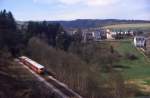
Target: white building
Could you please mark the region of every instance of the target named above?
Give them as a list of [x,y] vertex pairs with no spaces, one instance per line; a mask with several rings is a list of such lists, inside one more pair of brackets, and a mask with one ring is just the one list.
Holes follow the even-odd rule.
[[98,31],[94,30],[96,31],[86,31],[82,33],[83,39],[84,42],[95,41],[101,41],[102,39],[103,34],[102,36],[103,32],[101,32],[97,30]]
[[106,32],[106,36],[108,40],[112,40],[116,38],[115,37],[117,33],[118,32],[112,32],[111,30],[107,29]]
[[137,47],[145,47],[146,41],[145,37],[143,36],[135,36],[134,39],[134,45]]
[[107,32],[106,37],[107,35],[107,39],[111,40],[115,39],[115,37],[117,34],[117,32]]
[[97,31],[92,33],[94,33],[94,40],[96,41],[100,41],[102,39],[101,36],[101,32]]
[[95,40],[94,39],[94,33],[92,32],[83,32],[82,37],[83,35],[83,42],[87,42]]

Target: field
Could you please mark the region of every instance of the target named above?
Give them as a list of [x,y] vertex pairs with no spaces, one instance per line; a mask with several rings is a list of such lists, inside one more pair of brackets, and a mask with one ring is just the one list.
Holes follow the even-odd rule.
[[107,29],[108,29],[116,31],[119,30],[131,30],[140,31],[145,32],[143,33],[147,35],[148,34],[149,36],[150,30],[150,23],[142,23],[140,24],[123,24],[109,25],[102,28]]
[[[149,77],[150,75],[150,60],[144,55],[142,51],[137,49],[134,45],[132,40],[122,40],[120,41],[105,41],[105,44],[111,44],[111,46],[113,46],[115,51],[117,51],[120,55],[121,56],[119,61],[114,64],[114,65],[121,66],[116,68],[117,70],[121,71],[122,74],[126,80],[135,79],[145,79]],[[129,54],[133,55],[137,58],[133,60],[128,58],[127,55],[129,55]],[[150,80],[149,83],[150,85]]]
[[137,58],[136,60],[132,60],[125,58],[127,57],[122,57],[121,61],[119,63],[120,65],[125,66],[127,66],[125,67],[127,68],[122,70],[124,75],[125,75],[125,78],[129,79],[133,79],[144,78],[149,77],[150,73],[150,64],[147,60],[145,56],[141,53],[134,47],[133,42],[132,44],[129,40],[128,42],[119,42],[115,43],[117,44],[115,49],[122,55],[130,54],[134,54]]
[[[115,48],[115,50],[119,52],[122,56],[120,61],[117,63],[116,64],[121,66],[125,66],[119,70],[122,74],[126,82],[126,83],[130,83],[138,86],[142,92],[150,94],[150,65],[149,59],[142,54],[138,49],[134,47],[133,43],[130,41],[122,42],[124,41],[120,42],[122,41],[118,42],[111,42],[111,43]],[[134,60],[131,60],[125,57],[126,54],[133,54],[138,58]]]
[[144,24],[140,23],[142,24],[121,24],[111,25],[103,27],[103,28],[108,29],[114,29],[117,30],[115,29],[121,30],[119,29],[124,29],[131,30],[129,29],[134,30],[139,30],[150,31],[150,23],[142,23]]

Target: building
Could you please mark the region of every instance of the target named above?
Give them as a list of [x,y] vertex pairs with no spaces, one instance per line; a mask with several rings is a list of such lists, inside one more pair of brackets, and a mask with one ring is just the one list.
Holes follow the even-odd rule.
[[107,29],[105,30],[107,33],[107,39],[110,40],[117,39],[121,39],[130,38],[134,36],[134,35],[133,31],[128,31],[130,30],[126,31],[128,30],[116,30],[118,29],[114,30]]
[[78,33],[81,34],[82,38],[82,42],[86,43],[87,42],[95,41],[99,41],[103,40],[107,38],[106,35],[106,31],[103,29],[99,29],[101,28],[96,29],[92,28],[93,29],[89,28],[91,29],[82,29],[78,30],[74,29],[68,29],[66,30],[68,34],[72,36]]
[[108,29],[106,31],[106,36],[108,40],[112,40],[115,39],[116,32],[113,32]]
[[68,33],[66,34],[73,35],[77,32],[79,31],[76,29],[66,29],[64,30]]
[[150,52],[150,38],[149,36],[146,40],[146,51],[149,52]]
[[94,33],[94,37],[93,35],[94,38],[94,41],[101,41],[102,39],[101,32],[100,31],[96,31],[92,33]]
[[93,41],[94,39],[94,33],[92,32],[83,32],[83,36],[82,34],[83,38],[83,41],[86,42]]
[[83,36],[83,40],[84,42],[95,41],[100,41],[104,39],[106,39],[106,32],[105,34],[104,30],[84,30],[82,36]]
[[107,32],[107,34],[106,35],[108,40],[112,40],[116,38],[113,36],[115,36],[113,32]]
[[134,39],[134,45],[137,47],[145,47],[146,43],[146,38],[143,36],[135,36]]

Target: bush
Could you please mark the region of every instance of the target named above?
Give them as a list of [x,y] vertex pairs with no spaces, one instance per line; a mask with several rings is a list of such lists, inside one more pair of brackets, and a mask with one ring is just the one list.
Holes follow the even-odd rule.
[[[83,96],[86,98],[121,98],[121,96],[124,96],[123,91],[123,81],[119,75],[116,75],[119,73],[114,74],[105,73],[107,75],[103,76],[101,68],[102,69],[104,69],[104,66],[108,64],[112,63],[117,60],[115,53],[116,52],[112,53],[110,51],[110,47],[109,47],[102,45],[87,45],[80,48],[82,49],[78,51],[82,53],[80,54],[79,54],[71,52],[65,52],[65,51],[48,46],[45,42],[42,41],[37,38],[33,38],[29,41],[28,48],[28,53],[33,60],[37,61],[42,64],[45,65],[46,68],[51,70],[52,72],[56,73],[56,78],[66,84],[71,88],[77,92],[80,92],[81,96]],[[110,77],[114,77],[112,78],[110,80]],[[110,87],[105,87],[108,85]],[[110,75],[112,76],[107,76]],[[114,82],[109,82],[112,81]]]
[[125,56],[127,59],[132,60],[137,60],[138,58],[135,54],[131,53],[126,53]]
[[150,51],[146,51],[146,55],[150,58]]

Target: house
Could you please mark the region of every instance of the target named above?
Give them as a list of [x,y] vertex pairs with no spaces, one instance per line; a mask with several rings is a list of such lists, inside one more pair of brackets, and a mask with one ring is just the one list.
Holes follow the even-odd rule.
[[115,39],[116,32],[113,32],[108,29],[106,31],[106,36],[108,40],[112,40]]
[[83,35],[83,42],[87,42],[95,40],[94,39],[94,33],[92,32],[83,32],[82,37]]
[[101,32],[100,31],[96,31],[92,33],[94,33],[94,41],[98,41],[102,40]]
[[73,35],[77,32],[77,29],[66,29],[64,30],[68,33],[66,34]]
[[106,39],[106,32],[105,34],[104,30],[99,30],[101,29],[97,30],[92,30],[94,29],[90,30],[84,30],[82,34],[83,40],[83,42],[96,41],[100,41],[104,39]]
[[143,36],[135,36],[134,39],[134,45],[137,47],[145,47],[146,43],[146,38]]
[[135,36],[135,32],[133,31],[128,31],[128,35],[133,36]]
[[113,36],[112,32],[107,32],[107,34],[106,35],[108,40],[112,40],[115,39]]
[[150,52],[150,38],[149,36],[146,40],[146,51],[149,52]]
[[109,29],[104,30],[107,32],[107,38],[108,40],[119,39],[132,38],[134,36],[134,32],[130,30],[131,31],[127,30],[123,30],[113,29],[111,30]]

